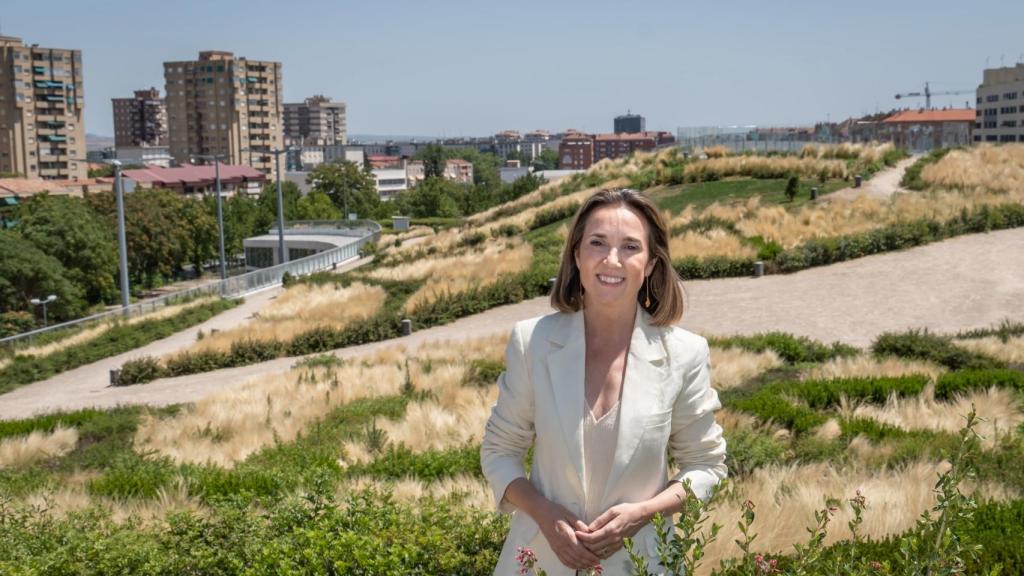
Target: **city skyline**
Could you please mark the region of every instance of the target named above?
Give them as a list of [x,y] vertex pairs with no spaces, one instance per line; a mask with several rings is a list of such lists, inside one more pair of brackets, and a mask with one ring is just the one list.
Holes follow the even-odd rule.
[[[299,102],[317,93],[347,104],[349,134],[405,134],[449,137],[487,135],[506,129],[577,129],[593,132],[611,132],[613,118],[630,110],[646,117],[649,129],[674,130],[681,125],[806,125],[903,107],[923,107],[923,99],[894,100],[896,92],[922,91],[926,80],[934,92],[976,89],[984,68],[1020,62],[1024,47],[1013,42],[1024,5],[996,1],[970,5],[947,2],[860,3],[855,14],[803,1],[767,6],[747,2],[725,7],[649,2],[627,8],[604,3],[519,3],[508,7],[452,1],[426,10],[412,3],[343,6],[313,1],[290,13],[274,2],[223,2],[211,7],[192,2],[163,5],[117,1],[91,6],[57,0],[59,20],[23,4],[6,7],[0,33],[43,46],[83,51],[86,131],[95,135],[112,136],[111,98],[129,97],[133,91],[156,85],[164,93],[163,62],[190,59],[203,50],[225,50],[250,59],[282,61],[285,102]],[[933,97],[934,107],[974,105],[973,94]]]

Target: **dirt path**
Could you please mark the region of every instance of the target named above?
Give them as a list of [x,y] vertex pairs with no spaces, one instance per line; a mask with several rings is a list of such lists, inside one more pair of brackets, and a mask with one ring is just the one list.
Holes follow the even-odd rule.
[[[787,275],[686,282],[687,310],[681,326],[707,336],[780,330],[829,342],[836,340],[866,347],[878,333],[922,326],[942,333],[990,325],[1004,318],[1024,320],[1024,252],[1024,228],[961,237],[910,250],[884,254]],[[156,381],[148,384],[118,388],[107,387],[109,369],[120,365],[126,359],[159,350],[172,351],[193,341],[196,330],[230,326],[244,318],[276,294],[276,290],[251,296],[244,305],[199,326],[146,347],[21,388],[0,397],[0,419],[20,418],[47,411],[132,404],[162,405],[194,401],[209,393],[235,386],[257,375],[287,370],[297,359],[285,358],[255,365]],[[349,357],[399,343],[413,349],[422,343],[442,339],[456,340],[508,331],[515,321],[551,312],[546,298],[538,298],[513,305],[500,307],[447,325],[416,332],[409,337],[338,350],[337,356]]]
[[862,182],[861,188],[854,188],[850,187],[841,189],[821,197],[823,200],[836,199],[853,199],[861,195],[866,195],[870,197],[881,199],[889,198],[895,193],[908,191],[900,187],[900,183],[907,168],[920,157],[914,156],[898,162],[895,166],[881,170],[869,180]]

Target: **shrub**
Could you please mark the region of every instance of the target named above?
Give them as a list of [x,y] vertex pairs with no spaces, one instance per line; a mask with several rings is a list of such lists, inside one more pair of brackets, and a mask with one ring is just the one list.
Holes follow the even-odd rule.
[[780,464],[787,461],[786,455],[787,449],[786,444],[768,435],[744,429],[726,435],[728,450],[726,458],[726,463],[731,477],[743,477],[757,469],[772,463]]
[[713,338],[709,339],[712,345],[723,347],[738,347],[752,352],[759,353],[768,350],[772,350],[788,363],[809,362],[821,362],[838,357],[849,357],[857,354],[858,350],[854,347],[837,342],[830,345],[825,345],[803,336],[794,336],[790,334],[781,332],[758,333],[751,336],[737,336],[722,338]]
[[477,358],[470,361],[464,380],[464,384],[484,387],[489,387],[494,385],[500,375],[505,369],[504,363],[500,361],[482,358]]
[[276,340],[267,340],[244,339],[238,341],[232,342],[229,354],[228,352],[230,366],[237,366],[258,363],[273,359],[281,356],[285,348],[284,344]]
[[491,234],[493,238],[506,237],[515,237],[523,232],[522,228],[512,223],[506,223],[492,229]]
[[291,273],[286,271],[281,278],[281,283],[284,288],[286,288],[294,284],[297,280],[296,276]]
[[799,177],[795,175],[788,176],[786,187],[784,192],[787,200],[791,202],[795,200],[798,191],[799,183]]
[[172,479],[174,467],[168,460],[143,458],[131,453],[126,453],[115,459],[100,477],[90,480],[87,486],[90,494],[122,499],[129,498],[155,498],[161,490],[169,486]]
[[164,376],[166,372],[157,359],[151,356],[145,356],[127,361],[120,367],[120,374],[115,385],[122,386],[151,381]]
[[572,217],[580,207],[580,202],[572,202],[556,207],[551,207],[540,210],[535,214],[533,221],[529,224],[529,229],[532,230]]
[[1024,372],[1008,369],[997,369],[976,369],[960,370],[943,374],[936,383],[935,394],[937,398],[947,399],[957,394],[962,394],[981,389],[986,389],[990,387],[998,387],[1018,390],[1024,392]]
[[953,370],[998,368],[1006,366],[1000,361],[955,345],[950,338],[934,334],[926,330],[914,329],[903,333],[884,333],[876,338],[872,346],[872,352],[877,356],[888,355],[932,361],[943,365]]
[[927,165],[936,163],[948,154],[952,149],[946,148],[933,151],[923,156],[909,166],[905,172],[900,184],[904,188],[916,191],[925,190],[929,185],[921,179],[921,172]]
[[719,278],[743,276],[750,276],[753,272],[753,259],[734,259],[724,256],[713,256],[705,258],[688,257],[673,261],[673,266],[682,279],[686,280]]

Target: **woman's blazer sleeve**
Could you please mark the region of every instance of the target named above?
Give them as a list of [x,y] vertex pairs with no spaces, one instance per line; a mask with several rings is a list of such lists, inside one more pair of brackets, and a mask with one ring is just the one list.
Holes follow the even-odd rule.
[[699,338],[698,354],[694,363],[685,369],[683,386],[673,407],[669,452],[680,471],[671,480],[680,482],[689,478],[694,494],[704,500],[708,498],[713,487],[726,477],[727,469],[725,464],[726,446],[721,427],[715,422],[714,412],[722,407],[717,393],[710,385],[711,368],[709,347],[705,338]]
[[491,487],[498,510],[510,514],[515,508],[504,499],[505,490],[514,479],[525,477],[524,458],[534,440],[534,390],[527,368],[524,342],[521,332],[521,323],[513,328],[506,352],[506,369],[498,378],[499,395],[486,424],[481,450],[481,464],[482,470]]

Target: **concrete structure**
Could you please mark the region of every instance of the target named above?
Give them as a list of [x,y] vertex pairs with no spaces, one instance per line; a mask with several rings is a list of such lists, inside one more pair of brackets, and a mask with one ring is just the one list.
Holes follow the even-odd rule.
[[[185,194],[215,194],[215,167],[211,165],[196,166],[187,165],[182,167],[168,168],[151,167],[143,169],[131,169],[122,171],[126,184],[126,190],[131,191],[137,186],[147,188],[165,188]],[[219,166],[222,196],[231,196],[238,193],[258,195],[267,179],[265,175],[257,170],[245,165],[230,165],[224,164]]]
[[559,166],[561,169],[578,170],[584,170],[590,167],[594,161],[594,143],[593,138],[589,135],[577,132],[568,132],[562,137],[559,149]]
[[[368,234],[378,233],[373,238],[379,237],[379,228],[375,224],[364,221],[349,222],[341,221],[301,221],[286,223],[284,230],[284,242],[289,262],[328,250],[357,243]],[[264,235],[243,240],[247,270],[252,270],[269,267],[281,263],[279,251],[279,236],[276,227]]]
[[940,148],[967,145],[972,142],[972,130],[975,124],[975,111],[971,109],[946,109],[944,110],[910,110],[897,113],[881,121],[878,141],[891,142],[897,147],[914,152],[923,152]]
[[329,96],[317,95],[306,99],[301,103],[284,103],[284,131],[286,144],[300,146],[323,146],[347,144],[346,104],[342,102],[332,102]]
[[646,131],[646,122],[644,116],[627,113],[628,114],[617,116],[614,120],[614,127],[613,129],[615,134],[629,134],[642,133]]
[[223,51],[200,51],[199,60],[164,62],[170,153],[179,164],[189,164],[194,155],[224,154],[226,164],[249,165],[269,176],[274,177],[274,155],[259,153],[265,149],[280,149],[284,146],[281,63],[277,62],[248,60]]
[[146,90],[135,91],[133,98],[112,98],[115,141],[116,148],[138,148],[146,146],[167,146],[167,115],[166,104],[158,89],[154,87]]
[[19,38],[0,36],[0,172],[15,173],[28,177],[52,180],[67,179],[86,179],[88,166],[84,161],[86,150],[82,59],[80,50],[44,48],[23,43]]
[[978,86],[976,96],[976,118],[972,137],[974,142],[1024,142],[1024,64],[1019,63],[1012,67],[1005,67],[983,70],[983,83]]

